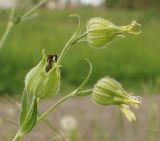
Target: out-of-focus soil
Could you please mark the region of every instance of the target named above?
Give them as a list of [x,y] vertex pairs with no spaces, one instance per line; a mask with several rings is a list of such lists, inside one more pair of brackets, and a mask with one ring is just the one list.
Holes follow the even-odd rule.
[[[120,111],[118,107],[114,106],[101,106],[96,104],[92,101],[90,97],[83,97],[73,98],[68,100],[58,107],[56,110],[49,114],[48,119],[53,123],[55,127],[62,131],[60,124],[61,119],[66,116],[72,116],[76,119],[78,124],[77,129],[80,137],[81,137],[80,141],[93,141],[93,137],[95,133],[100,134],[102,133],[107,135],[110,141],[152,141],[159,141],[160,137],[160,95],[152,95],[142,96],[143,100],[139,110],[134,110],[137,118],[137,122],[129,123]],[[16,132],[18,126],[14,124],[9,120],[18,121],[18,109],[16,105],[12,102],[6,98],[2,97],[0,99],[0,141],[11,141],[11,139]],[[22,141],[49,141],[54,135],[52,131],[42,122],[37,125],[33,132],[28,134]],[[42,102],[39,107],[39,112],[41,113],[55,102],[53,99],[51,99]],[[100,139],[96,141],[101,141]]]

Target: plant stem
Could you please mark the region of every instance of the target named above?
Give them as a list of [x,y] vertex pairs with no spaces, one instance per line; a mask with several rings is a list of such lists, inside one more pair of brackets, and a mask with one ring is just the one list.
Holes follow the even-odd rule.
[[[15,13],[17,0],[15,0],[15,3],[11,11],[8,23],[5,31],[0,40],[0,50],[3,46],[3,45],[11,31],[14,25],[14,23],[13,18]],[[33,6],[30,10],[25,13],[24,12],[24,16],[23,14],[21,18],[23,20],[24,19],[31,14],[46,2],[49,0],[41,0],[37,5]]]
[[20,141],[22,139],[22,135],[21,137],[19,130],[13,140],[14,141]]
[[79,37],[72,41],[72,39],[67,42],[60,55],[58,60],[58,64],[60,64],[63,59],[63,58],[68,50],[70,46],[74,45],[77,41],[84,37],[87,33],[87,32],[84,33],[79,36]]
[[22,15],[21,19],[23,20],[24,19],[28,16],[30,16],[30,14],[31,14],[45,3],[49,0],[41,0],[39,3],[34,6],[28,11]]
[[[42,120],[52,111],[56,108],[66,100],[70,98],[71,97],[75,96],[77,92],[77,90],[74,91],[61,99],[54,105],[52,106],[44,113],[37,119],[37,123]],[[90,89],[88,90],[82,91],[79,93],[86,93],[91,91],[94,89]]]
[[13,26],[13,23],[12,22],[8,22],[8,24],[4,33],[1,38],[0,43],[0,49],[2,49],[3,45],[7,38],[9,34],[10,33]]
[[72,46],[73,45],[79,40],[85,36],[88,32],[85,32],[82,34],[72,42]]
[[93,90],[94,89],[90,89],[86,90],[78,92],[78,94],[82,94],[92,92]]
[[57,63],[60,64],[63,58],[71,44],[70,43],[70,39],[66,44],[61,53],[58,59]]
[[66,100],[69,98],[74,96],[75,94],[75,92],[73,92],[68,95],[59,100],[56,104],[51,107],[44,113],[38,118],[37,123],[43,119],[52,111],[56,108]]
[[4,43],[12,29],[14,25],[13,21],[14,13],[15,15],[16,6],[16,2],[17,2],[16,0],[10,14],[8,23],[5,31],[0,40],[0,50],[2,48]]

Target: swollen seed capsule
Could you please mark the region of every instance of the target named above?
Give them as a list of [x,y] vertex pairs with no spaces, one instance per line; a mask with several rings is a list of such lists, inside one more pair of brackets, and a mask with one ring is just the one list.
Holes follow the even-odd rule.
[[117,26],[111,22],[105,19],[101,18],[93,18],[89,20],[87,24],[87,42],[88,42],[90,46],[98,48],[102,48],[103,47],[115,39],[125,37],[123,34],[123,33],[140,34],[140,30],[139,32],[134,32],[133,29],[136,25],[140,26],[142,26],[135,21],[132,21],[131,24],[130,24],[126,26]]
[[56,63],[57,57],[56,55],[50,55],[47,57],[43,50],[43,57],[39,64],[32,68],[26,76],[25,81],[25,86],[28,93],[38,98],[43,99],[49,98],[54,96],[58,90],[60,82],[60,72],[58,64]]
[[102,105],[117,105],[125,115],[129,121],[135,120],[135,118],[134,113],[133,113],[129,110],[129,106],[131,106],[135,108],[139,108],[138,107],[141,102],[141,101],[140,97],[134,96],[129,94],[125,91],[120,83],[113,79],[109,77],[104,77],[95,84],[92,94],[92,97],[95,102]]

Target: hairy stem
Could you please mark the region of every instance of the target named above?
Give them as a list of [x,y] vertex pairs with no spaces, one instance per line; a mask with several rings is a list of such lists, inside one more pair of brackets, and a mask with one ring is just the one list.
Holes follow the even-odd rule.
[[58,59],[58,62],[56,63],[60,64],[62,60],[64,57],[64,56],[71,45],[69,40],[63,49]]
[[37,123],[43,119],[52,111],[56,108],[66,100],[69,98],[74,96],[75,94],[75,92],[73,92],[68,95],[59,100],[56,104],[51,107],[45,112],[37,119]]
[[87,32],[84,33],[79,36],[79,37],[74,40],[72,40],[72,39],[67,42],[60,55],[58,60],[58,64],[60,64],[64,57],[70,46],[71,47],[73,45],[79,40],[84,37],[87,33]]

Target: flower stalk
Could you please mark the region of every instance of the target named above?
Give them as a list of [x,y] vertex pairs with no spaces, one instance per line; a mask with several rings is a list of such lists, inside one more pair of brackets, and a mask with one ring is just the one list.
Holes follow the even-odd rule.
[[22,138],[23,137],[19,131],[18,131],[16,135],[13,140],[14,141],[20,141]]
[[40,2],[35,5],[25,13],[20,17],[21,21],[23,21],[29,17],[31,15],[39,8],[49,0],[40,0],[42,1],[38,1]]
[[7,26],[0,40],[0,51],[2,49],[3,45],[11,31],[14,25],[14,21],[13,23],[14,18],[13,20],[15,14],[16,8],[16,4],[17,0],[15,0],[15,1],[10,14],[8,24],[7,22]]
[[65,101],[70,98],[74,96],[75,96],[75,92],[73,92],[71,93],[59,100],[56,104],[52,106],[44,113],[39,117],[38,116],[37,123],[44,119],[47,115],[60,105]]
[[87,32],[86,32],[82,34],[77,38],[72,41],[69,40],[66,44],[61,53],[58,60],[58,64],[60,64],[62,62],[63,58],[71,46],[75,45],[78,41],[87,35]]
[[78,19],[78,25],[76,29],[71,37],[62,50],[58,60],[57,63],[60,64],[61,64],[61,63],[63,59],[70,47],[74,45],[82,38],[88,33],[86,32],[82,34],[81,35],[82,26],[81,21],[79,15],[73,14],[71,15],[70,16],[70,17],[74,17]]

